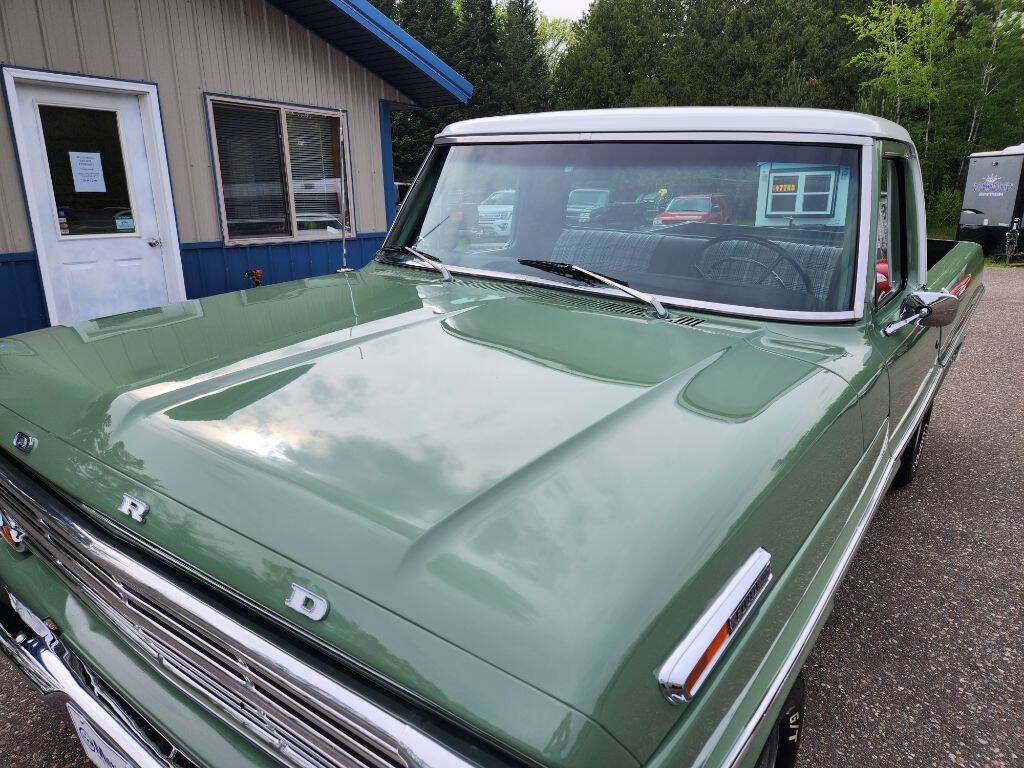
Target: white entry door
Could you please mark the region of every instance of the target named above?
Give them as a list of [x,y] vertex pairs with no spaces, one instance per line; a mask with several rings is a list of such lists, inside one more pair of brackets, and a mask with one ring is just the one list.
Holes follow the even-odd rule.
[[90,87],[81,87],[76,78],[64,76],[69,82],[41,82],[30,74],[28,78],[6,78],[18,148],[48,310],[52,324],[66,324],[184,300],[185,296],[165,156],[155,156],[163,146],[162,136],[147,135],[161,129],[148,110],[154,108],[155,94],[132,92],[88,77]]

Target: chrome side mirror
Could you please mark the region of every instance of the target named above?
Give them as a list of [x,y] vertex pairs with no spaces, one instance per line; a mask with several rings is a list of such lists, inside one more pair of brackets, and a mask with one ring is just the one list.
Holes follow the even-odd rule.
[[901,319],[887,325],[882,331],[883,335],[888,337],[907,325],[916,324],[927,327],[941,327],[952,323],[957,317],[960,301],[958,297],[946,290],[938,291],[919,290],[912,293],[904,299],[901,308]]

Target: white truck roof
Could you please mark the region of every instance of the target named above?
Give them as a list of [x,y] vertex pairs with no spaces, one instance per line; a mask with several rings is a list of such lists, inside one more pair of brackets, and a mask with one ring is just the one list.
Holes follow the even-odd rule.
[[852,112],[798,108],[746,107],[653,107],[564,111],[481,118],[453,123],[440,132],[439,137],[517,134],[637,132],[752,132],[837,134],[886,139],[912,144],[909,134],[902,127],[882,118]]

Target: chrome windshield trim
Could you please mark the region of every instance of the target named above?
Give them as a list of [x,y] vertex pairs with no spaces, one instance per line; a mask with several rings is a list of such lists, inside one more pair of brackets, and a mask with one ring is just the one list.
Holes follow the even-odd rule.
[[[769,309],[717,303],[656,294],[649,294],[664,304],[674,308],[707,312],[717,314],[756,319],[825,323],[853,321],[861,317],[852,311],[830,312],[816,312]],[[595,294],[627,301],[631,298],[616,289],[570,283],[534,276],[457,266],[449,264],[448,269],[455,276],[461,275],[536,285],[559,290]],[[395,261],[379,262],[394,266],[406,267],[425,271],[433,271],[415,261]]]
[[[734,317],[807,323],[830,323],[860,321],[865,315],[873,191],[873,148],[876,141],[871,137],[839,133],[683,131],[665,132],[637,132],[482,134],[448,136],[438,135],[418,171],[406,199],[407,203],[418,194],[425,174],[439,151],[447,146],[469,144],[557,143],[574,142],[681,142],[718,141],[726,143],[750,142],[847,145],[860,147],[860,193],[853,304],[850,310],[828,311],[781,310],[698,300],[660,294],[650,294],[664,305],[682,309],[702,311]],[[582,287],[559,281],[511,273],[462,267],[445,262],[450,273],[512,281],[623,298],[620,292],[595,287]],[[404,204],[385,235],[384,245],[392,245],[408,214],[409,207]]]

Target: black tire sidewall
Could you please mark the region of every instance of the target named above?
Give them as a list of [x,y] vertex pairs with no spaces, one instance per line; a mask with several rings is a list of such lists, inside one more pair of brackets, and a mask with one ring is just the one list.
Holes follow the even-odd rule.
[[795,765],[800,742],[802,736],[806,690],[802,673],[795,679],[778,718],[756,764],[756,768],[791,768]]
[[893,482],[894,487],[902,487],[910,483],[914,478],[918,470],[926,439],[931,416],[931,408],[930,406],[914,430],[912,438],[905,448],[900,460],[900,465]]
[[804,713],[804,707],[806,696],[806,689],[802,672],[797,678],[792,687],[781,712],[776,727],[778,735],[778,749],[774,768],[791,768],[795,765],[803,731]]

